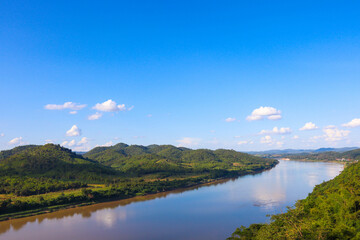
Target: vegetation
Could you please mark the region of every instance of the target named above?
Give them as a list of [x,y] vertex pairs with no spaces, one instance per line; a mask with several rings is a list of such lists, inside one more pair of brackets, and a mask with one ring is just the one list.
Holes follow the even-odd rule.
[[49,178],[41,178],[19,177],[0,177],[0,194],[13,194],[17,196],[25,196],[36,195],[46,193],[71,189],[77,189],[83,187],[87,187],[87,184],[79,182],[73,181],[69,182],[61,181]]
[[109,178],[117,175],[118,173],[114,170],[89,159],[87,159],[80,155],[75,154],[70,150],[54,144],[47,144],[43,146],[38,146],[24,147],[19,151],[13,151],[5,158],[0,160],[0,176],[20,176],[43,177],[65,180],[75,180],[90,181],[94,182],[99,181],[104,181]]
[[27,145],[23,146],[19,146],[9,150],[5,150],[0,152],[0,160],[4,159],[17,153],[19,153],[28,149],[30,149],[38,146],[36,145]]
[[0,220],[52,210],[59,207],[77,204],[92,203],[112,199],[119,199],[193,186],[199,184],[210,182],[217,179],[233,177],[259,172],[277,165],[277,161],[272,159],[266,159],[235,151],[222,149],[214,151],[205,149],[195,150],[184,148],[179,148],[169,145],[131,146],[121,143],[111,147],[98,147],[83,155],[79,155],[58,145],[48,144],[41,146],[32,145],[19,147],[9,150],[0,152]]
[[180,188],[190,187],[201,183],[205,183],[209,181],[209,178],[203,178],[189,178],[181,180],[165,181],[150,181],[146,182],[141,180],[126,180],[108,186],[104,185],[99,185],[87,188],[82,188],[78,190],[73,190],[61,192],[56,192],[48,194],[42,194],[34,196],[24,197],[5,197],[0,202],[0,220],[5,220],[17,215],[15,213],[27,211],[35,209],[43,210],[48,207],[52,206],[85,203],[89,202],[94,203],[102,201],[106,199],[119,199],[132,197],[172,190]]
[[143,176],[147,174],[162,173],[157,176],[168,176],[176,174],[182,174],[191,173],[195,174],[208,173],[216,173],[221,172],[228,175],[235,175],[239,172],[243,173],[257,171],[267,168],[276,162],[273,160],[267,161],[262,158],[253,156],[248,154],[234,151],[221,149],[214,151],[206,149],[193,150],[185,148],[179,148],[169,145],[151,145],[147,147],[136,145],[128,145],[121,143],[111,147],[97,147],[83,155],[107,166],[109,166],[125,174],[135,176]]
[[287,158],[291,160],[313,161],[343,161],[348,162],[359,161],[360,159],[360,149],[357,149],[353,150],[344,152],[326,151],[317,152],[309,153],[287,154],[269,154],[262,157],[277,158]]
[[[272,216],[270,224],[253,224],[248,227],[243,226],[237,229],[228,240],[243,239],[243,240],[250,239],[360,239],[360,162],[349,165],[339,176],[334,179],[316,186],[306,199],[298,201],[295,205],[295,208],[291,208],[285,213]],[[346,155],[355,156],[359,150],[347,152]]]

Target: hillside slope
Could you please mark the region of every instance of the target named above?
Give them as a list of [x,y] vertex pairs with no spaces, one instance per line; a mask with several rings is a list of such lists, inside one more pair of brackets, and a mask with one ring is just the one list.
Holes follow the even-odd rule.
[[266,157],[279,158],[288,158],[291,160],[295,160],[316,161],[341,161],[343,160],[352,162],[353,161],[360,160],[360,149],[354,149],[356,150],[352,150],[343,152],[328,151],[309,153],[288,154],[274,155],[269,155]]
[[107,176],[116,174],[116,171],[108,167],[103,166],[97,162],[87,159],[80,155],[78,155],[70,150],[54,144],[48,144],[41,146],[25,146],[20,149],[16,148],[12,150],[11,154],[6,153],[8,157],[0,159],[0,176],[23,176],[46,177],[68,180],[76,179],[87,180],[91,180],[100,179]]
[[80,204],[92,204],[99,201],[120,199],[183,188],[192,187],[196,185],[208,183],[220,179],[255,173],[268,169],[276,165],[279,161],[272,159],[265,159],[230,150],[219,150],[213,151],[205,149],[195,150],[184,148],[179,148],[169,145],[153,145],[147,146],[119,144],[111,147],[98,147],[83,155],[78,155],[70,150],[54,144],[47,144],[43,146],[25,146],[3,152],[0,162],[0,221],[20,217],[29,216]]
[[229,240],[240,239],[360,239],[360,163],[354,163],[349,166],[338,176],[334,179],[316,186],[306,199],[298,201],[295,209],[289,209],[287,213],[272,216],[271,224],[252,224],[249,228],[243,227],[237,229]]
[[4,159],[13,155],[27,150],[33,148],[38,147],[38,145],[25,145],[23,146],[19,146],[9,150],[5,150],[0,152],[0,162],[3,158]]
[[215,151],[204,149],[193,150],[185,148],[180,148],[170,145],[152,145],[148,146],[132,145],[131,146],[121,143],[110,147],[97,147],[85,154],[83,156],[108,166],[110,166],[122,172],[127,173],[145,174],[154,173],[194,173],[207,172],[211,171],[215,172],[222,171],[241,171],[245,172],[257,171],[274,166],[277,162],[276,160],[257,157],[244,153],[237,152],[233,150],[228,150],[220,149]]

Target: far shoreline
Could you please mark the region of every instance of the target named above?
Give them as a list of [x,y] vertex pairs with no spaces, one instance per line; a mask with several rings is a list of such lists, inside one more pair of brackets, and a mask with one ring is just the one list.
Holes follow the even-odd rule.
[[277,158],[278,160],[285,161],[291,161],[308,162],[316,162],[333,163],[337,163],[345,165],[352,163],[355,163],[351,161],[345,161],[329,160],[317,160],[313,159],[315,160],[307,159],[292,159],[288,158],[288,159]]

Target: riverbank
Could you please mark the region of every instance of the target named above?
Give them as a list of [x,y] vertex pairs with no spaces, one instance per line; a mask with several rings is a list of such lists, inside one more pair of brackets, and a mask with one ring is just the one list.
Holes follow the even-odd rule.
[[[87,192],[83,189],[58,192],[27,197],[31,199],[31,201],[38,201],[39,199],[46,200],[51,196],[51,200],[60,198],[66,201],[70,196],[73,200],[78,198],[83,200],[78,201],[74,201],[67,203],[53,205],[19,211],[0,214],[0,222],[15,219],[29,217],[53,212],[97,204],[127,199],[131,200],[140,197],[155,195],[161,193],[170,193],[173,191],[184,191],[206,186],[219,184],[242,176],[258,174],[273,169],[277,164],[265,169],[244,174],[244,173],[229,177],[222,177],[214,179],[192,178],[180,180],[166,181],[160,181],[162,189],[162,191],[152,191],[153,188],[148,188],[148,191],[134,191],[127,195],[122,194],[124,191],[120,193],[113,193],[112,197],[106,197],[108,192],[114,190],[112,187],[102,187],[86,188]],[[147,182],[141,189],[145,188],[158,183],[158,181],[154,182]]]
[[303,199],[312,191],[314,186],[322,182],[334,178],[343,168],[341,164],[281,161],[276,167],[258,174],[245,176],[229,180],[225,179],[185,189],[181,189],[120,200],[67,209],[46,214],[0,222],[0,239],[8,240],[27,239],[47,239],[60,240],[69,238],[74,239],[98,239],[111,240],[119,237],[130,240],[145,239],[172,239],[176,240],[189,239],[205,239],[209,240],[226,239],[240,225],[248,226],[253,223],[264,223],[270,221],[266,215],[287,211],[286,206],[291,206],[299,199]]
[[278,159],[280,160],[291,161],[308,162],[316,162],[331,163],[335,163],[347,165],[353,163],[355,163],[355,161],[348,161],[344,162],[346,161],[329,160],[310,159],[293,159],[290,158],[286,159]]
[[359,239],[360,225],[360,221],[358,217],[360,213],[359,203],[360,199],[359,195],[360,189],[358,182],[360,175],[360,167],[359,163],[350,164],[337,176],[314,187],[313,191],[304,199],[297,201],[294,207],[288,208],[288,212],[271,215],[271,221],[266,223],[257,223],[237,228],[231,237],[227,238],[228,240],[249,239],[344,239]]

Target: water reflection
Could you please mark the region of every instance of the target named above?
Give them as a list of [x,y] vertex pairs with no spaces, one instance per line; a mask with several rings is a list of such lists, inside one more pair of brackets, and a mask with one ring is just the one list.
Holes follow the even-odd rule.
[[315,173],[311,173],[313,174],[309,174],[307,175],[308,179],[307,177],[307,183],[308,181],[309,186],[314,187],[318,182],[319,184],[319,175]]
[[108,209],[101,211],[95,213],[94,220],[103,225],[107,228],[112,228],[118,220],[119,221],[125,221],[127,216],[126,210],[122,209],[121,210],[116,212]]
[[116,213],[113,210],[126,205],[139,202],[148,201],[156,199],[166,198],[168,196],[175,194],[180,194],[186,191],[196,190],[200,188],[204,188],[223,184],[229,181],[234,181],[234,179],[227,179],[225,180],[221,180],[214,183],[183,189],[179,189],[171,191],[148,195],[146,196],[138,196],[133,198],[109,202],[101,203],[93,205],[81,207],[76,207],[55,212],[46,214],[23,218],[0,222],[0,235],[6,232],[11,229],[15,231],[19,230],[27,224],[31,223],[35,223],[40,224],[47,220],[59,220],[67,218],[67,221],[64,221],[65,224],[71,225],[71,219],[75,217],[79,216],[84,219],[89,218],[94,218],[96,222],[106,227],[106,228],[110,228],[119,220],[126,221],[127,213],[125,209],[120,209],[120,211]]
[[328,177],[332,179],[333,178],[337,176],[342,170],[343,169],[339,169],[337,166],[331,165],[330,165],[326,168],[327,170]]
[[284,202],[286,198],[285,189],[282,185],[278,185],[274,188],[269,188],[266,186],[262,186],[254,189],[254,196],[253,194],[254,200],[254,206],[260,207],[264,210],[273,210],[283,202]]
[[276,168],[256,175],[250,175],[201,187],[195,187],[191,189],[181,189],[167,193],[163,193],[112,202],[98,204],[90,206],[69,209],[57,212],[20,219],[0,222],[0,240],[25,239],[85,239],[166,239],[224,239],[230,235],[237,226],[269,221],[266,215],[285,211],[287,206],[293,205],[296,200],[306,197],[315,185],[335,177],[342,169],[344,165],[332,163],[313,163],[282,161]]

